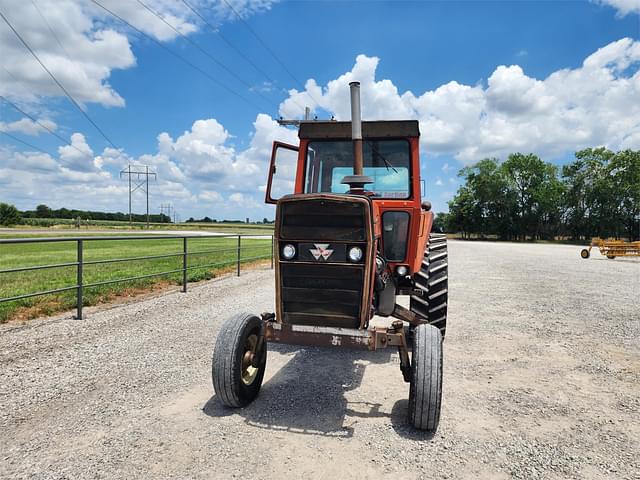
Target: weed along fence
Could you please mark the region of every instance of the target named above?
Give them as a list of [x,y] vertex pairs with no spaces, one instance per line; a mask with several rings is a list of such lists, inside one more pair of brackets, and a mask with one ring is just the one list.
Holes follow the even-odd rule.
[[183,293],[187,291],[188,283],[211,278],[220,273],[241,274],[242,265],[268,261],[273,269],[273,235],[267,235],[165,236],[159,235],[131,236],[101,236],[0,239],[0,323],[12,318],[27,318],[75,308],[77,319],[83,318],[83,306],[96,304],[117,296],[147,290],[155,285],[169,282],[181,285]]

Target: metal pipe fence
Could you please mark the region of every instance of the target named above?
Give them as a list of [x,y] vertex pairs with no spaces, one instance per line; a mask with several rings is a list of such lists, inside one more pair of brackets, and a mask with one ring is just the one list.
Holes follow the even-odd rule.
[[[0,239],[0,249],[4,245],[17,244],[76,242],[76,261],[41,265],[20,266],[0,270],[0,281],[3,274],[71,267],[76,267],[76,284],[37,292],[29,292],[0,299],[0,304],[35,297],[76,290],[76,319],[83,319],[84,289],[89,288],[131,281],[182,273],[182,292],[187,292],[188,274],[190,270],[214,267],[229,267],[235,264],[235,274],[240,277],[242,263],[261,259],[270,260],[270,268],[274,268],[274,235],[225,234],[212,236],[198,235],[163,235],[67,237]],[[182,249],[178,252],[165,254],[94,260],[85,260],[85,243],[106,241],[181,240],[182,238]],[[181,268],[141,275],[88,283],[85,282],[84,267],[88,265],[100,265],[180,257],[182,261]],[[189,251],[189,240],[237,239],[237,246],[227,248]],[[261,246],[271,248],[268,254],[249,257],[242,257],[243,246],[252,251],[261,247],[242,242],[243,238],[270,240],[270,245]],[[237,253],[234,259],[219,262],[190,265],[189,259],[198,256],[233,252]]]

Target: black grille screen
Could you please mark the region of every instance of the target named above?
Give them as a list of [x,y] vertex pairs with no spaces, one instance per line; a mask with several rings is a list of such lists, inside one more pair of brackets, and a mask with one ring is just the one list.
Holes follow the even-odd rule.
[[280,274],[283,317],[284,323],[352,328],[357,328],[359,324],[359,313],[362,299],[363,277],[363,266],[329,265],[331,264],[315,265],[282,262],[280,266]]
[[280,216],[281,220],[280,237],[284,239],[319,241],[328,240],[341,241],[366,241],[366,233],[365,206],[360,203],[353,203],[323,199],[287,202],[281,205],[282,210]]

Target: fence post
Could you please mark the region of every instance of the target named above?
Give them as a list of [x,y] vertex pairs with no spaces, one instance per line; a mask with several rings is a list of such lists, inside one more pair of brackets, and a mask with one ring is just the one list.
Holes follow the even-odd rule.
[[183,281],[182,292],[185,293],[187,292],[187,276],[188,258],[187,237],[183,237]]
[[275,268],[274,267],[274,258],[275,254],[274,245],[274,235],[272,235],[271,238],[271,269]]
[[77,307],[76,319],[83,319],[83,240],[77,240],[77,303],[76,307]]
[[237,276],[240,276],[240,268],[241,248],[241,235],[238,235],[237,248]]

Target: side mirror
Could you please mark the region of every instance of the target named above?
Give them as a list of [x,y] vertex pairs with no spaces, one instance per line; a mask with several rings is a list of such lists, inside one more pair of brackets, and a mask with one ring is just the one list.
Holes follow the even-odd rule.
[[275,204],[279,198],[287,194],[294,193],[295,187],[295,180],[297,168],[299,147],[275,141],[273,146],[265,197],[265,203],[271,204]]

